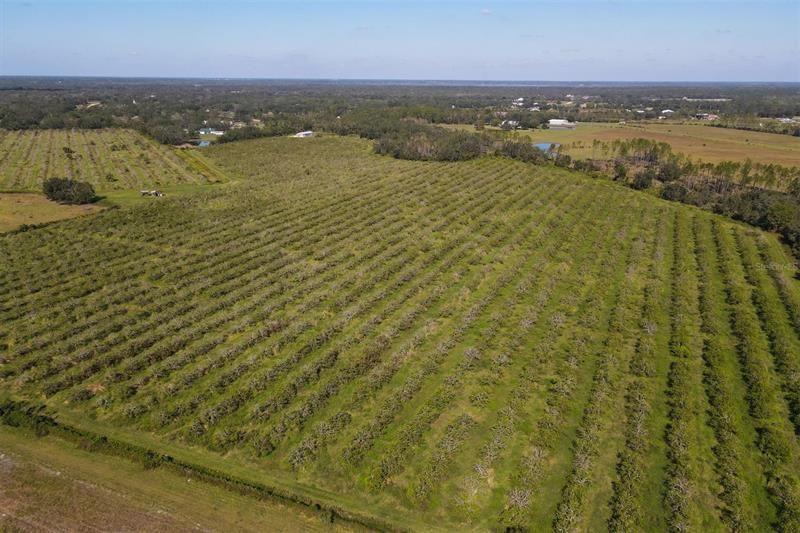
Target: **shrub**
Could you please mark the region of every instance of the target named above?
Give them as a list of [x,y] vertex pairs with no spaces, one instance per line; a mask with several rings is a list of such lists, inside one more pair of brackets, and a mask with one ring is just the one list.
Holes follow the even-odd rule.
[[547,156],[539,149],[529,143],[509,141],[505,141],[497,151],[498,154],[530,163],[539,164],[543,163],[547,160]]
[[619,181],[625,181],[627,177],[627,168],[625,164],[621,161],[617,160],[614,164],[614,180]]
[[49,178],[43,182],[43,193],[48,199],[62,203],[71,204],[84,204],[94,202],[97,198],[94,190],[91,184],[70,179],[71,178]]
[[555,166],[563,168],[569,168],[572,163],[572,160],[570,156],[563,154],[558,154],[555,159]]
[[684,202],[687,196],[688,192],[685,186],[680,183],[676,182],[672,182],[665,185],[662,190],[661,193],[662,198],[673,201]]
[[179,144],[185,141],[186,136],[182,129],[176,126],[168,125],[160,125],[158,126],[154,126],[144,129],[143,133],[150,135],[153,139],[162,144]]
[[572,165],[573,169],[578,171],[585,172],[595,172],[600,170],[600,168],[597,164],[590,160],[575,160]]
[[636,174],[633,181],[631,185],[634,189],[638,190],[642,190],[646,189],[650,187],[653,181],[654,177],[654,171],[650,169],[646,169]]
[[658,179],[663,182],[671,182],[677,180],[681,177],[682,171],[680,164],[674,159],[671,159],[661,166],[658,173]]

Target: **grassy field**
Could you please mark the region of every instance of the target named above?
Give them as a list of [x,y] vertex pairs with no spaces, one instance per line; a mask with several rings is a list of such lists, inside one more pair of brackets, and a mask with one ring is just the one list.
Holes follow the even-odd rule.
[[260,501],[163,470],[143,470],[140,466],[121,459],[106,457],[75,447],[72,443],[56,438],[38,438],[7,427],[0,428],[0,531],[84,531],[101,529],[111,531],[216,531],[335,532],[358,531],[355,526],[325,523],[315,512],[274,501]]
[[168,185],[183,184],[204,184],[222,181],[222,176],[196,150],[178,150],[163,146],[132,130],[109,129],[105,130],[64,130],[0,131],[0,190],[41,191],[41,182],[48,177],[67,177],[90,182],[98,192],[120,190],[161,188]]
[[[0,193],[0,233],[11,231],[19,228],[24,225],[34,225],[59,221],[96,213],[105,208],[113,207],[142,205],[151,204],[163,201],[163,197],[142,196],[138,190],[104,191],[97,202],[91,204],[77,205],[60,204],[49,200],[40,194],[17,192],[6,192]],[[219,188],[220,184],[183,184],[181,185],[169,185],[159,189],[168,197],[177,196],[186,196],[207,193]]]
[[82,205],[64,205],[53,202],[38,194],[18,193],[0,193],[0,234],[17,228],[24,224],[32,225],[61,220],[94,213],[103,208],[95,204]]
[[[572,130],[520,130],[518,134],[530,136],[535,143],[560,143],[566,154],[580,158],[601,158],[606,156],[599,147],[593,147],[594,139],[609,144],[616,139],[646,138],[670,144],[674,152],[682,153],[707,162],[742,161],[749,157],[753,162],[772,163],[787,166],[800,166],[800,138],[792,136],[713,127],[700,124],[638,124],[582,123]],[[474,131],[474,126],[459,126]]]
[[262,139],[208,148],[205,154],[238,184],[108,211],[0,239],[0,389],[7,395],[44,403],[65,424],[129,442],[202,466],[414,530],[494,530],[521,526],[531,531],[796,530],[800,529],[800,289],[793,264],[775,237],[700,211],[576,173],[496,158],[450,163],[401,161],[370,154],[370,143],[350,138],[325,137],[314,139]]

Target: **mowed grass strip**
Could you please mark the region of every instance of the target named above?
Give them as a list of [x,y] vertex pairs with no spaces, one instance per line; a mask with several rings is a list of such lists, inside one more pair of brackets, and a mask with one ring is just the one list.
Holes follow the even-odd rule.
[[708,416],[712,408],[703,390],[702,321],[700,310],[700,286],[695,242],[693,233],[694,217],[703,215],[678,209],[674,226],[670,324],[670,351],[668,380],[665,398],[668,406],[667,425],[663,428],[667,449],[668,466],[663,496],[668,528],[673,531],[700,529],[718,531],[725,528],[719,512],[723,505],[718,498],[719,486],[713,469],[715,440]]
[[[441,510],[457,510],[490,526],[494,515],[480,511],[493,486],[497,485],[498,464],[524,418],[532,378],[538,377],[546,365],[554,363],[554,343],[567,330],[577,308],[577,295],[592,287],[591,269],[600,266],[600,256],[590,259],[585,254],[596,251],[602,240],[609,234],[611,218],[606,218],[602,224],[595,224],[601,215],[596,209],[589,209],[587,218],[575,224],[565,239],[567,247],[548,252],[550,265],[538,265],[547,272],[532,271],[529,278],[524,278],[506,298],[506,307],[512,302],[516,311],[506,333],[495,334],[491,349],[482,358],[482,365],[463,393],[457,412],[462,410],[472,413],[479,425],[454,461],[459,467],[446,477],[454,478],[448,485],[451,489],[440,491]],[[429,475],[423,462],[417,475],[424,480]],[[441,452],[437,452],[434,456],[438,463]],[[585,227],[587,221],[592,221],[591,229]]]
[[[547,486],[552,481],[558,485],[568,462],[569,440],[567,436],[577,423],[577,412],[580,407],[587,373],[591,373],[593,360],[587,356],[590,344],[588,326],[598,319],[598,307],[610,283],[598,284],[598,273],[610,270],[621,271],[622,249],[603,241],[597,271],[588,270],[586,263],[573,265],[581,271],[584,283],[579,283],[577,291],[565,295],[562,308],[541,324],[519,348],[523,366],[518,371],[518,381],[509,404],[520,413],[509,437],[508,451],[500,457],[494,471],[485,471],[483,462],[475,472],[486,480],[493,516],[497,516],[509,527],[525,527],[530,519],[533,527],[548,527],[557,502],[557,487]],[[606,238],[623,235],[625,222],[635,220],[641,214],[632,209],[627,215],[635,218],[612,218],[612,226],[600,232]],[[538,307],[552,297],[549,291],[538,296],[533,316],[539,315]],[[491,453],[492,445],[484,450],[484,454]],[[467,478],[465,488],[470,489],[472,485]],[[550,465],[545,472],[544,464]]]

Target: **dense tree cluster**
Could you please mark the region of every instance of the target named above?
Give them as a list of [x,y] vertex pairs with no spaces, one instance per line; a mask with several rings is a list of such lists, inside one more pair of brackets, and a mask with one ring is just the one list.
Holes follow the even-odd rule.
[[172,125],[158,125],[150,126],[142,125],[138,128],[143,134],[148,135],[160,143],[165,144],[179,144],[184,142],[188,139],[189,135],[180,128]]
[[[737,188],[727,194],[705,193],[717,203],[713,204],[713,209],[717,212],[748,223],[752,225],[780,233],[784,240],[792,249],[796,257],[800,258],[800,186],[796,184],[792,193],[784,193],[753,188]],[[701,195],[687,195],[689,202]]]
[[58,178],[54,177],[48,179],[43,182],[43,193],[48,199],[62,203],[71,204],[84,204],[94,202],[97,198],[94,189],[91,184],[66,178]]
[[217,142],[222,143],[266,137],[270,137],[286,135],[296,132],[298,127],[285,122],[273,123],[260,127],[247,127],[229,130],[220,137]]
[[769,189],[785,190],[794,182],[800,178],[800,166],[784,166],[771,163],[767,164],[754,162],[748,159],[744,161],[724,161],[717,163],[710,163],[694,160],[681,154],[673,153],[671,146],[667,143],[644,138],[636,138],[628,140],[615,140],[608,145],[610,157],[617,163],[635,167],[644,166],[652,166],[657,170],[659,181],[668,182],[690,175],[694,180],[714,181],[721,183],[729,183]]
[[400,159],[421,160],[456,161],[472,159],[480,156],[482,152],[481,139],[478,135],[461,132],[452,132],[439,128],[420,128],[397,131],[377,139],[374,144],[375,151],[380,154],[387,154]]

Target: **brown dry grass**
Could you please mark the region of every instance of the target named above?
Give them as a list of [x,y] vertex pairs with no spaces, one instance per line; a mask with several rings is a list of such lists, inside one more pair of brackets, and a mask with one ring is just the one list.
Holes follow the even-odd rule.
[[[694,124],[668,123],[640,124],[593,123],[580,123],[574,130],[519,130],[509,136],[526,136],[536,143],[562,143],[565,152],[576,158],[601,158],[607,155],[592,147],[593,140],[609,143],[617,139],[627,140],[639,137],[669,143],[675,153],[682,153],[696,159],[714,163],[727,160],[742,161],[749,157],[754,162],[779,164],[785,166],[800,166],[800,138],[787,135],[757,132],[714,127],[699,123]],[[447,128],[476,131],[473,125],[448,125]]]
[[0,193],[0,233],[13,230],[25,224],[38,224],[76,217],[100,211],[102,207],[90,204],[86,205],[64,205],[53,202],[38,194],[26,193]]
[[343,532],[359,530],[342,523],[328,524],[312,511],[275,501],[264,501],[230,492],[223,488],[188,479],[166,470],[145,470],[140,466],[125,460],[76,449],[72,444],[53,437],[36,438],[0,424],[0,531],[274,531]]
[[[710,162],[718,162],[726,160],[743,161],[748,157],[755,162],[780,164],[786,166],[800,166],[800,138],[784,135],[719,128],[697,124],[657,124],[635,125],[603,124],[581,124],[573,131],[556,131],[538,130],[532,133],[535,142],[561,142],[576,157],[592,157],[592,140],[610,143],[616,139],[628,139],[642,137],[670,144],[674,152],[681,153]],[[572,148],[568,145],[574,142],[582,142],[586,148]]]

